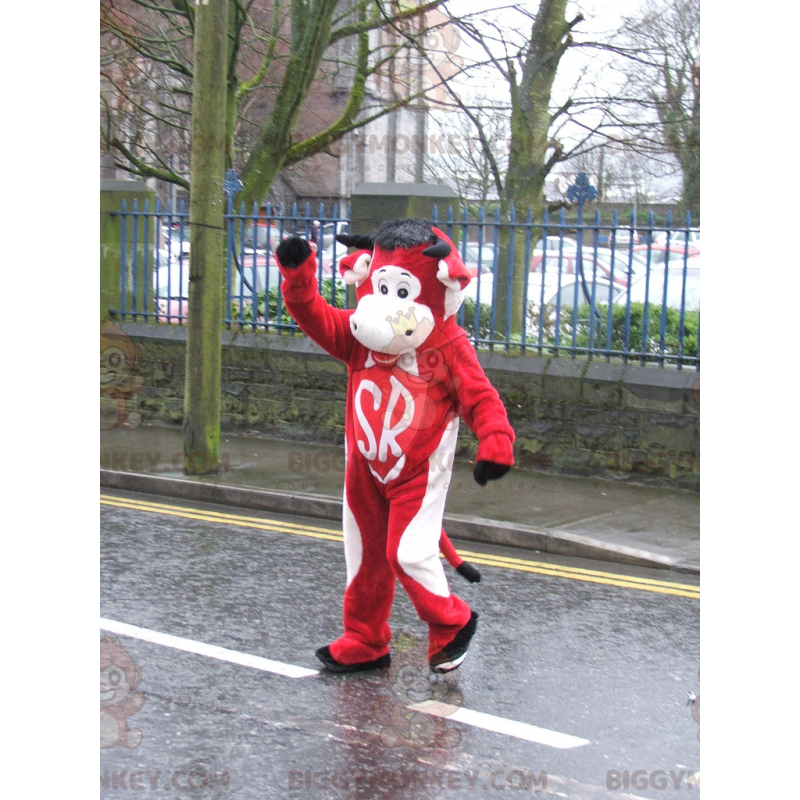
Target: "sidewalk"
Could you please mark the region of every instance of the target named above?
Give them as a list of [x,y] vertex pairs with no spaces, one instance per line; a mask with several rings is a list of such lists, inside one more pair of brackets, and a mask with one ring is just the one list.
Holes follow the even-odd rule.
[[[499,481],[480,488],[472,479],[472,464],[457,460],[448,496],[445,527],[452,536],[617,561],[699,573],[699,495],[693,492],[649,487],[603,479],[565,476],[516,469]],[[113,473],[133,473],[172,480],[128,483],[144,490],[189,497],[185,482],[208,484],[207,498],[242,504],[257,508],[258,489],[272,500],[272,510],[278,510],[279,495],[303,500],[303,507],[313,510],[315,501],[321,510],[311,515],[335,518],[342,496],[344,461],[342,448],[224,433],[221,438],[221,459],[223,466],[218,475],[191,479],[182,473],[182,429],[178,426],[144,425],[133,431],[116,428],[101,432],[100,463],[104,485],[122,485]],[[225,493],[218,487],[237,487],[255,492]],[[196,500],[205,496],[193,487],[190,495]]]

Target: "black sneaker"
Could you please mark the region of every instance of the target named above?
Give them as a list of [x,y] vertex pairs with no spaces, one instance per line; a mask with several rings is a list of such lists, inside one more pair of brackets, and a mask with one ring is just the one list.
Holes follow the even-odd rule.
[[330,672],[341,673],[346,673],[372,670],[390,666],[391,660],[391,655],[387,653],[379,658],[371,661],[352,664],[344,664],[336,661],[330,652],[329,645],[316,650],[316,656],[323,664],[325,669]]
[[478,614],[472,611],[470,620],[459,630],[453,640],[442,650],[432,656],[430,660],[431,671],[438,673],[446,673],[454,670],[460,666],[466,656],[471,640],[476,632]]

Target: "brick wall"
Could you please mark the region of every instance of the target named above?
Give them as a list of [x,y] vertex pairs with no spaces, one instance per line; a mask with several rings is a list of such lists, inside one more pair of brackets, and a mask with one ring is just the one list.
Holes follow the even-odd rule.
[[[699,374],[691,370],[662,369],[564,358],[517,357],[480,353],[481,363],[504,401],[517,436],[515,448],[518,465],[580,475],[628,476],[636,481],[699,489]],[[343,443],[347,375],[345,367],[304,337],[293,338],[227,331],[223,333],[222,418],[223,428],[256,432],[280,438],[325,443]],[[141,350],[142,360],[138,370],[144,379],[144,387],[127,402],[129,409],[141,411],[144,421],[181,422],[184,384],[185,328],[124,323],[123,329]],[[462,424],[458,454],[469,457],[475,453],[476,439]]]

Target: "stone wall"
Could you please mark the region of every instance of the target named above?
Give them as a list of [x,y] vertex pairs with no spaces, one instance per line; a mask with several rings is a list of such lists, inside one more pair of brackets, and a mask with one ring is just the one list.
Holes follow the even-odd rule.
[[[626,477],[639,481],[695,489],[699,488],[699,374],[692,370],[676,370],[550,357],[510,357],[482,352],[478,358],[504,401],[517,436],[515,448],[518,465],[571,474]],[[330,443],[342,443],[347,376],[345,367],[307,339],[227,331],[223,333],[222,427],[285,439]],[[127,403],[130,410],[139,410],[145,421],[181,422],[184,384],[185,328],[123,323],[122,328],[141,351],[139,370],[145,384]],[[468,457],[475,453],[476,440],[462,424],[458,454]]]

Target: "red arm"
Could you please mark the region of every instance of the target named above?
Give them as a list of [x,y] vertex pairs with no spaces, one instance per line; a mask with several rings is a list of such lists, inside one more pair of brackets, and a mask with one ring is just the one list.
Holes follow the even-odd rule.
[[451,367],[456,395],[462,410],[462,414],[468,426],[479,439],[475,463],[488,462],[509,467],[514,465],[513,444],[515,436],[507,417],[506,411],[497,391],[488,380],[466,335],[462,332],[452,337],[451,344],[455,363]]
[[287,309],[306,335],[318,344],[328,353],[341,361],[348,362],[355,340],[350,329],[349,319],[353,311],[332,308],[319,293],[316,275],[317,267],[315,254],[304,240],[290,239],[280,243],[275,256],[283,278],[282,293]]

